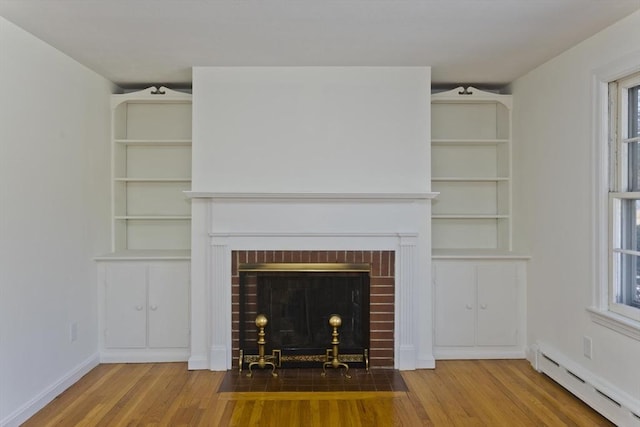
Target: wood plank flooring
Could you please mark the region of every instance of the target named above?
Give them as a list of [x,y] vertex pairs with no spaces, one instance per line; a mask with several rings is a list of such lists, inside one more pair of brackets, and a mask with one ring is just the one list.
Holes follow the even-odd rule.
[[351,427],[398,426],[613,426],[608,421],[547,377],[534,371],[526,360],[485,360],[481,361],[439,361],[435,370],[404,371],[402,375],[408,387],[408,392],[287,392],[217,393],[224,373],[205,371],[187,371],[185,363],[139,364],[105,364],[97,367],[26,422],[24,426],[261,426],[347,426]]

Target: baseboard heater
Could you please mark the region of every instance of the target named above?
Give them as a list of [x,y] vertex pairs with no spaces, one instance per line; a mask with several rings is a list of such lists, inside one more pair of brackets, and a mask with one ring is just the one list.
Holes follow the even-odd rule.
[[634,399],[624,396],[623,392],[614,390],[614,388],[599,384],[600,382],[587,373],[583,373],[569,361],[566,361],[561,357],[543,348],[538,348],[534,353],[533,365],[536,370],[545,374],[605,417],[617,425],[632,427],[640,427],[640,409]]

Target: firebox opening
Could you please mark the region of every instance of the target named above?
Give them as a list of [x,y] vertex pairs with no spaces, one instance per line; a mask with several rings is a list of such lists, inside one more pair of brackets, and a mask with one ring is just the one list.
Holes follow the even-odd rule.
[[313,263],[271,263],[267,264],[241,264],[238,269],[240,277],[240,316],[239,341],[241,353],[247,355],[258,352],[256,338],[258,333],[255,323],[256,316],[261,313],[267,317],[268,322],[265,328],[267,354],[277,354],[280,367],[309,367],[316,366],[327,358],[327,351],[331,348],[332,328],[329,324],[329,318],[335,314],[341,316],[340,339],[340,356],[356,367],[366,367],[368,363],[370,308],[370,264]]

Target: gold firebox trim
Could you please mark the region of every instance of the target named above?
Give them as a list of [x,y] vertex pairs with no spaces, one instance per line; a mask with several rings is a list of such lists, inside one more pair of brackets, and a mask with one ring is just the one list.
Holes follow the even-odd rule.
[[241,263],[238,267],[238,272],[371,272],[371,266],[367,263]]
[[[332,349],[326,349],[326,354],[321,354],[311,355],[307,354],[291,355],[283,355],[279,349],[272,350],[272,355],[265,357],[274,362],[279,369],[282,362],[316,362],[320,364],[326,362],[330,359],[332,353]],[[338,358],[343,362],[353,362],[360,363],[364,362],[368,371],[369,365],[368,349],[365,349],[363,354],[340,354]],[[251,354],[244,354],[244,350],[240,350],[239,357],[239,371],[242,372],[244,362],[247,363],[257,362],[259,359],[259,355]]]

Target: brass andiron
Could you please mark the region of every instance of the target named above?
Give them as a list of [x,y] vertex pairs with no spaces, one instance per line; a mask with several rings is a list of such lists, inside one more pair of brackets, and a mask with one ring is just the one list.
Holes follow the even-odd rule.
[[329,325],[333,328],[331,345],[332,343],[331,360],[323,363],[323,369],[322,376],[326,376],[326,370],[327,366],[334,368],[344,367],[345,371],[344,375],[347,379],[352,377],[348,374],[349,366],[345,363],[339,361],[339,340],[338,327],[340,327],[342,323],[342,319],[339,315],[333,314],[329,319]]
[[277,373],[275,373],[276,367],[275,363],[272,360],[274,356],[265,356],[265,345],[266,345],[264,329],[268,322],[266,316],[262,314],[258,314],[256,318],[255,323],[258,328],[258,338],[257,342],[259,355],[258,356],[258,361],[251,362],[248,367],[249,371],[247,375],[248,377],[252,377],[252,370],[254,366],[256,366],[261,369],[266,368],[264,367],[268,366],[272,367],[272,377],[278,377]]

